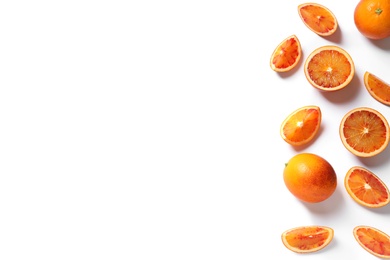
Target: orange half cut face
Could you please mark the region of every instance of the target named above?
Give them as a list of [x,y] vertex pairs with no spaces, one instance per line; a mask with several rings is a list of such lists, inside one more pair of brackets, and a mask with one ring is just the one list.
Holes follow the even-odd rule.
[[388,145],[390,137],[388,120],[378,111],[368,107],[360,107],[351,110],[345,114],[341,121],[339,131],[341,140],[346,149],[356,156],[363,157],[372,157],[384,151]]
[[328,92],[340,90],[346,87],[352,80],[355,74],[354,62],[348,52],[337,46],[328,45],[330,46],[323,46],[316,49],[310,53],[305,62],[304,69],[305,76],[310,84],[317,89],[321,91]]

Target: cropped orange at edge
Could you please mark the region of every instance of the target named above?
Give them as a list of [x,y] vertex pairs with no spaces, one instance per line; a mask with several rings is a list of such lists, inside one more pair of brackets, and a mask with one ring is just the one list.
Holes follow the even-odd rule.
[[390,1],[386,0],[360,0],[356,6],[354,12],[354,16],[353,16],[356,27],[361,34],[366,37],[373,40],[379,40],[384,39],[390,36]]

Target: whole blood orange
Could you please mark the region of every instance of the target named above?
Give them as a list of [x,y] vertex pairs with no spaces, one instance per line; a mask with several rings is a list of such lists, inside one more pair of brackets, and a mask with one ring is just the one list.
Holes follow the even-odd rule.
[[361,0],[356,6],[354,12],[354,22],[359,32],[366,37],[374,40],[378,40],[386,38],[390,36],[390,1],[386,0]]
[[301,153],[292,157],[285,165],[283,176],[285,184],[288,189],[294,196],[302,201],[312,203],[317,203],[328,199],[335,191],[337,184],[337,177],[334,169],[330,163],[320,156],[310,153]]

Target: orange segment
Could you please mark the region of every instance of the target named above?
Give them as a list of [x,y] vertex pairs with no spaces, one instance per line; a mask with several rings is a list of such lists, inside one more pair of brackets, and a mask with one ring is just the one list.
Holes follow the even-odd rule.
[[371,254],[380,258],[390,258],[390,238],[387,234],[380,230],[373,227],[367,226],[358,226],[353,229],[353,234],[355,238],[360,245],[364,249]]
[[355,166],[350,169],[347,173],[344,180],[344,185],[348,193],[353,199],[355,201],[361,205],[372,208],[378,208],[387,205],[390,201],[389,191],[387,187],[383,181],[377,176],[374,173],[363,167]]
[[282,237],[282,241],[285,246],[290,250],[297,253],[305,253],[314,252],[322,249],[328,245],[332,241],[334,234],[333,229],[325,226],[305,226],[301,227],[297,227],[283,232]]
[[301,57],[302,53],[301,47],[300,43],[298,39],[295,35],[291,35],[285,39],[280,43],[278,45],[273,52],[271,56],[270,63],[271,69],[277,72],[286,72],[292,70],[298,63]]
[[350,83],[354,76],[355,70],[353,60],[347,51],[337,46],[323,46],[316,49],[307,57],[304,67],[304,72],[307,79],[312,86],[322,91],[334,91],[342,89]]
[[298,6],[298,12],[300,17],[305,25],[312,31],[317,34],[321,36],[327,36],[332,35],[336,31],[338,27],[338,23],[336,18],[334,14],[326,7],[322,5],[315,3],[303,3]]
[[382,103],[386,105],[390,105],[390,85],[385,82],[376,76],[369,72],[365,72],[364,77],[364,84],[369,93],[373,98]]
[[351,110],[343,117],[340,124],[339,133],[343,145],[353,154],[360,157],[372,157],[382,152],[388,145],[390,136],[389,129],[389,125],[385,117],[380,113],[372,108],[364,107],[359,107]]
[[299,108],[290,114],[281,124],[280,133],[283,139],[288,143],[295,146],[302,145],[307,143],[311,141],[315,137],[318,132],[320,128],[322,116],[320,108],[317,106],[305,106],[300,108]]

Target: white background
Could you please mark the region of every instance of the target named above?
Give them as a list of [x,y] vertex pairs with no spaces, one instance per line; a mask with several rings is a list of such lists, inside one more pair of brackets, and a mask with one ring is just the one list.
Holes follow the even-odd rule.
[[[346,112],[358,106],[367,106],[377,109],[390,119],[390,109],[374,100],[363,87],[363,73],[369,71],[389,82],[390,39],[374,42],[363,37],[354,26],[353,11],[357,1],[318,1],[334,11],[339,23],[339,30],[332,36],[324,39],[310,31],[299,18],[297,7],[302,1],[288,0],[260,1],[222,1],[218,0],[178,1],[86,1],[28,1],[1,1],[0,11],[0,258],[5,260],[18,259],[130,259],[134,260],[183,259],[376,259],[358,245],[351,232],[356,225],[370,225],[389,233],[390,207],[372,210],[357,205],[345,192],[342,179],[349,168],[356,165],[366,166],[390,185],[389,148],[374,158],[358,159],[343,147],[338,134],[339,121]],[[317,204],[306,204],[298,201],[287,191],[282,178],[284,163],[299,152],[313,152],[327,159],[335,168],[338,178],[338,188],[328,201]],[[355,61],[356,75],[346,90],[332,93],[321,93],[309,85],[303,73],[303,61],[313,49],[326,44],[335,44],[347,50]],[[284,118],[299,106],[319,105],[323,113],[322,129],[313,144],[295,150],[282,140],[279,134],[279,127]],[[283,231],[302,225],[326,225],[334,229],[335,235],[330,245],[321,251],[308,255],[297,255],[284,247],[280,237]],[[296,34],[302,45],[303,55],[301,63],[291,73],[279,74],[270,69],[269,58],[274,49],[284,38]]]

